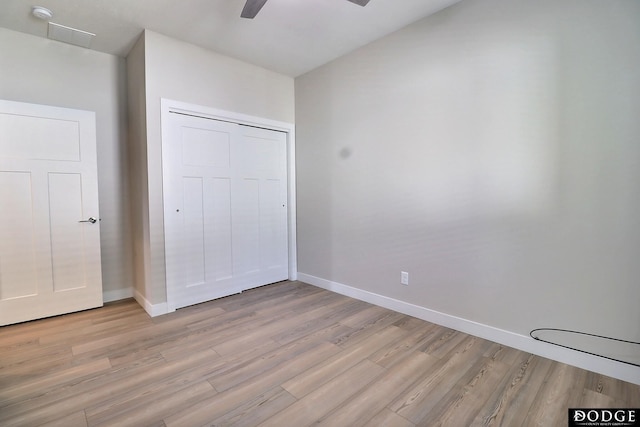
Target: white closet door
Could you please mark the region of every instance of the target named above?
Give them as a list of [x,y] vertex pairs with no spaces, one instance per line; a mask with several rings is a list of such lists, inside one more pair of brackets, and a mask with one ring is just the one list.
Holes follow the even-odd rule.
[[[163,142],[166,271],[169,309],[175,309],[239,292],[246,289],[286,279],[288,274],[286,187],[286,134],[279,132],[248,128],[232,123],[172,113],[167,138]],[[280,186],[277,191],[273,188],[276,181]]]
[[95,114],[91,112],[6,101],[0,101],[0,324],[4,325],[96,307],[102,305],[102,294],[96,153]]
[[287,180],[286,133],[245,126],[241,126],[240,137],[235,147],[236,161],[234,187],[234,248],[235,272],[243,290],[288,279],[287,194]]

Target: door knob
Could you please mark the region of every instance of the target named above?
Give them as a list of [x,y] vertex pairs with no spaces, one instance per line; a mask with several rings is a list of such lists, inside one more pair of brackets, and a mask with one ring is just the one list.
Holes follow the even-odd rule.
[[89,219],[85,220],[78,221],[78,222],[83,223],[84,223],[88,222],[93,224],[97,222],[97,219],[94,217],[90,217]]

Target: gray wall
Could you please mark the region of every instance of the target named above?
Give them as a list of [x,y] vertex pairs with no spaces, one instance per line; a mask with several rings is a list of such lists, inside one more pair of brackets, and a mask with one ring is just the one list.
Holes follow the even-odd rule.
[[[535,327],[566,328],[640,341],[640,331],[640,147],[640,2],[633,0],[535,0],[466,0],[296,79],[296,111],[298,199],[298,271],[526,336]],[[400,270],[410,272],[410,286],[400,286]]]
[[125,62],[122,58],[0,28],[0,99],[96,111],[98,174],[101,225],[101,243],[103,288],[106,299],[118,299],[131,295],[132,274],[127,163],[126,112],[126,75]]
[[147,247],[148,237],[148,227],[144,227],[148,222],[148,173],[146,147],[146,111],[145,66],[145,37],[143,33],[134,45],[126,58],[127,74],[128,120],[129,156],[130,191],[131,197],[130,203],[131,209],[133,259],[134,271],[134,286],[141,295],[147,295],[150,291],[144,288],[150,284],[146,277],[149,264]]

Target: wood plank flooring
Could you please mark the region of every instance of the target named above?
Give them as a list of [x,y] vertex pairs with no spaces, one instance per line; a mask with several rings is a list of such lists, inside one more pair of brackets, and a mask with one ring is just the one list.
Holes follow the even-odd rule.
[[0,328],[0,426],[280,426],[322,425],[327,426],[566,426],[568,407],[640,407],[640,387],[532,355],[298,282],[283,282],[184,309],[152,319],[132,299],[114,303],[98,309]]

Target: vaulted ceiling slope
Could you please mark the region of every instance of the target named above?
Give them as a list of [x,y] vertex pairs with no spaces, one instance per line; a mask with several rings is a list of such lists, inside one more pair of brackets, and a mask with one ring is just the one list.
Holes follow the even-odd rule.
[[125,57],[144,28],[293,77],[298,76],[370,42],[451,5],[461,0],[371,0],[365,8],[344,0],[269,0],[254,20],[239,17],[246,0],[11,0],[0,3],[0,27],[44,37],[47,37],[47,23],[30,15],[33,5],[43,6],[54,12],[51,22],[97,34],[90,47],[95,50]]

